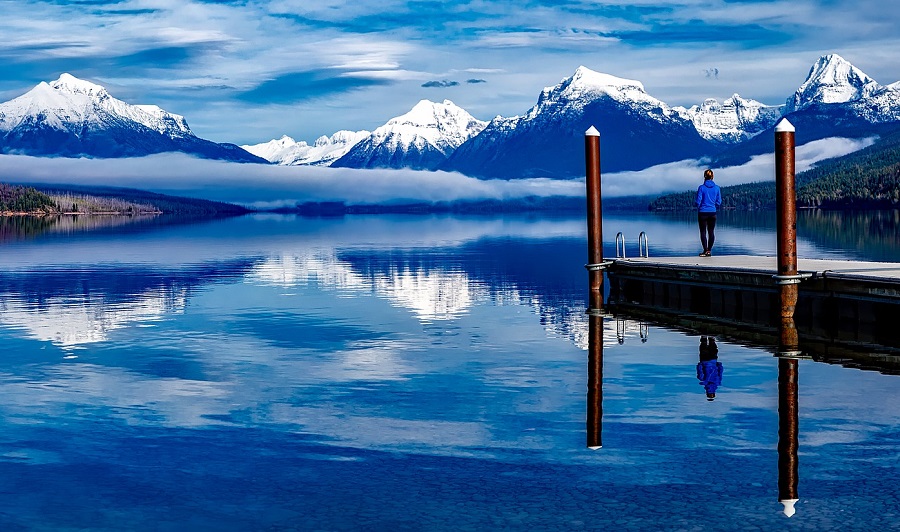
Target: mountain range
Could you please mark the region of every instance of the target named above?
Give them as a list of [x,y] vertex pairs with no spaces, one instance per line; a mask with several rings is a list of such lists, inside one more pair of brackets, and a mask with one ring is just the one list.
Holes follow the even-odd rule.
[[245,162],[267,162],[233,144],[221,144],[200,138],[193,134],[183,116],[167,112],[155,105],[130,105],[111,96],[103,87],[65,73],[51,83],[41,82],[30,91],[12,100],[0,104],[0,151],[38,156],[89,157],[112,158],[141,156],[164,152],[180,151],[206,158]]
[[900,82],[883,86],[835,53],[816,60],[803,84],[780,105],[767,105],[735,94],[721,103],[712,98],[690,108],[671,106],[647,93],[641,82],[592,71],[583,66],[554,86],[543,89],[534,106],[521,116],[499,117],[483,123],[449,100],[438,103],[421,100],[406,114],[393,118],[373,131],[339,131],[330,137],[322,136],[311,145],[286,136],[265,143],[241,146],[214,143],[193,135],[184,118],[149,105],[129,105],[110,96],[104,87],[64,74],[52,83],[42,83],[19,98],[0,104],[0,148],[2,152],[46,156],[128,157],[178,150],[203,157],[246,162],[268,162],[284,165],[312,165],[357,168],[405,168],[455,171],[480,178],[579,177],[583,175],[583,134],[592,125],[601,130],[603,171],[637,170],[668,162],[706,157],[715,165],[741,164],[752,156],[771,152],[773,125],[785,116],[797,127],[797,144],[833,136],[864,138],[900,128]]

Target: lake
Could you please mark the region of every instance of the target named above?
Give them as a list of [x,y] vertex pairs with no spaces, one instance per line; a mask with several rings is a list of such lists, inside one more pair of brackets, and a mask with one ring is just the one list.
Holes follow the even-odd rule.
[[[588,336],[585,222],[580,217],[395,215],[316,218],[258,214],[219,220],[120,219],[0,220],[0,530],[757,530],[896,529],[900,518],[900,376],[804,359],[793,361],[798,418],[793,455],[798,501],[790,519],[779,502],[780,461],[779,376],[785,371],[772,346],[752,346],[718,333],[711,356],[709,332],[607,317],[593,333],[602,346],[602,449],[587,448]],[[800,212],[798,248],[801,257],[900,261],[900,221],[896,212],[856,213]],[[652,255],[695,255],[699,248],[695,216],[611,212],[604,220],[605,256],[614,256],[614,234],[624,232],[629,256],[637,254],[637,234],[646,231]],[[775,255],[775,213],[721,214],[716,253]],[[709,366],[721,372],[713,401],[697,376]]]

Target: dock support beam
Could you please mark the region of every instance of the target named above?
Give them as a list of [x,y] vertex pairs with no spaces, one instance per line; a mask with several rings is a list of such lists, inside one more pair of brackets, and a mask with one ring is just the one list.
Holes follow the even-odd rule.
[[585,133],[586,190],[587,196],[588,263],[590,293],[589,300],[589,311],[601,311],[603,302],[603,284],[602,213],[601,189],[600,150],[600,132],[592,125]]
[[798,284],[800,280],[797,267],[796,230],[795,153],[795,127],[784,117],[775,127],[775,167],[777,226],[777,277],[781,286],[781,318],[793,318],[798,298]]

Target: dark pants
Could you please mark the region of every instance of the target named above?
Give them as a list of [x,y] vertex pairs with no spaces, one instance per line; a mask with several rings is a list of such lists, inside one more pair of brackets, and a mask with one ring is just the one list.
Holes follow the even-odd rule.
[[700,212],[698,215],[698,221],[700,233],[700,240],[704,251],[709,251],[712,249],[715,239],[716,213],[708,213]]

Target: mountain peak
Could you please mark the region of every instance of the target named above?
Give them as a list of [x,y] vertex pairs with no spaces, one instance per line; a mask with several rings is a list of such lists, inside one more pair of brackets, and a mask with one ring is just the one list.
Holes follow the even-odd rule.
[[404,132],[408,134],[422,134],[422,130],[432,130],[436,133],[440,131],[446,132],[452,130],[467,137],[471,134],[466,132],[470,127],[483,128],[485,124],[472,117],[469,113],[449,100],[444,99],[442,103],[437,103],[423,98],[411,110],[404,114],[390,119],[386,124],[375,130],[376,134],[387,134],[391,132]]
[[582,65],[577,68],[573,76],[562,82],[571,81],[566,85],[571,86],[626,89],[631,88],[640,90],[642,93],[645,90],[643,84],[639,81],[622,78],[592,70]]
[[669,112],[665,105],[647,94],[641,82],[594,71],[582,65],[577,68],[572,76],[563,79],[556,86],[544,88],[535,106],[530,109],[524,118],[532,119],[550,108],[562,107],[569,108],[580,108],[602,98],[608,98],[627,105],[635,104],[662,109],[661,113],[665,114]]
[[881,88],[877,82],[837,54],[829,54],[819,58],[811,68],[805,81],[787,102],[788,111],[795,111],[819,104],[845,103],[862,99],[872,95]]
[[487,124],[475,118],[465,110],[448,99],[439,104],[423,98],[409,112],[393,118],[373,131],[368,137],[355,144],[345,155],[331,165],[337,167],[372,168],[378,167],[389,168],[405,167],[432,170],[445,161],[448,156],[467,140],[481,132]]
[[62,73],[58,79],[48,85],[54,89],[74,93],[92,96],[98,96],[108,94],[105,88],[99,85],[78,78],[68,73]]

